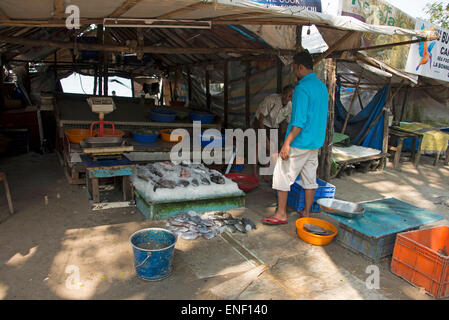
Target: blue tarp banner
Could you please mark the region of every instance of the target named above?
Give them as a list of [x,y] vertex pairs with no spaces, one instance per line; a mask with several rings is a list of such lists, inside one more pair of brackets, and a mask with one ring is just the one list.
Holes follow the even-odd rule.
[[[377,117],[382,110],[385,104],[388,91],[388,84],[379,91],[365,108],[356,115],[350,115],[345,133],[345,134],[349,136],[352,144],[382,150],[384,123],[384,114],[383,114],[369,132],[363,141],[361,141],[365,133],[369,128],[372,123]],[[336,90],[335,105],[335,126],[334,128],[336,132],[341,132],[347,114],[346,110],[341,102],[340,95],[340,85],[338,85]]]
[[286,7],[284,6],[293,7],[298,7],[299,9],[303,9],[305,8],[310,11],[318,12],[322,12],[322,7],[321,0],[248,0],[249,2],[253,2],[264,5],[271,6]]

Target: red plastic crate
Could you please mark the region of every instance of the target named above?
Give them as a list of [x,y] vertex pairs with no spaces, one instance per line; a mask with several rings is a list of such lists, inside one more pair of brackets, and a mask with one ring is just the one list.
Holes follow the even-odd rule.
[[395,274],[416,286],[424,288],[428,294],[436,298],[442,298],[449,297],[449,256],[439,253],[438,250],[444,250],[449,254],[449,226],[438,226],[438,227],[402,233],[398,234],[396,239],[391,266],[391,271]]

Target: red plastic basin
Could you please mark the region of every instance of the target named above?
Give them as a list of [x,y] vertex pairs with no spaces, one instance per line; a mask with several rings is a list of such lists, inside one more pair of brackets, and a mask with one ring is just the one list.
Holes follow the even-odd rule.
[[248,192],[254,189],[258,186],[259,182],[259,180],[255,177],[251,175],[247,174],[235,173],[231,173],[229,174],[225,174],[224,176],[230,179],[236,183],[237,183],[239,188],[244,192]]

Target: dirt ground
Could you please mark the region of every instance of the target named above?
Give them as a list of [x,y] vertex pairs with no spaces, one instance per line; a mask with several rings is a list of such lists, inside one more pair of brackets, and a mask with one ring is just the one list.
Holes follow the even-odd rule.
[[[0,170],[6,172],[16,211],[13,215],[9,215],[4,189],[0,188],[0,299],[216,299],[235,294],[238,299],[431,299],[432,298],[390,272],[390,259],[383,260],[377,265],[380,270],[380,289],[369,289],[366,285],[367,269],[372,263],[344,248],[335,241],[323,247],[309,245],[297,237],[294,223],[298,216],[294,211],[289,212],[289,224],[273,227],[261,225],[260,219],[274,212],[275,197],[270,185],[264,184],[247,195],[246,208],[232,211],[233,215],[249,217],[257,223],[257,229],[247,234],[232,234],[231,238],[217,237],[211,240],[200,239],[193,241],[180,240],[176,243],[172,274],[167,279],[156,282],[147,282],[136,278],[129,235],[142,228],[165,225],[160,221],[146,221],[137,208],[91,211],[85,187],[69,185],[55,154],[41,155],[31,153],[18,157],[1,159]],[[409,163],[402,163],[401,171],[393,170],[390,163],[383,172],[358,173],[330,181],[336,188],[336,198],[355,202],[374,200],[386,197],[394,197],[442,215],[445,219],[435,224],[449,224],[449,207],[434,203],[438,196],[449,196],[449,166],[432,166],[432,158],[424,156],[417,170]],[[217,294],[216,286],[242,275],[261,263],[271,267],[237,293],[236,288]]]

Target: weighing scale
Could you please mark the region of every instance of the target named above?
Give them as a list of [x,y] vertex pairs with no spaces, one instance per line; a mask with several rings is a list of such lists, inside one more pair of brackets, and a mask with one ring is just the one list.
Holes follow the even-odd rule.
[[[125,156],[123,152],[132,152],[135,147],[126,145],[124,140],[120,137],[116,137],[114,123],[110,121],[104,121],[104,115],[113,112],[116,108],[114,101],[111,97],[89,97],[87,101],[93,113],[99,113],[99,120],[92,123],[90,127],[90,137],[86,138],[80,143],[83,153],[81,158],[86,169],[86,183],[88,191],[92,198],[94,206],[94,210],[115,207],[125,207],[130,205],[130,200],[133,201],[132,188],[130,184],[130,177],[133,173],[134,163]],[[100,179],[107,178],[120,178],[122,181],[122,201],[118,202],[104,202],[100,203],[100,189],[107,187],[100,184]],[[104,136],[104,124],[111,124],[112,128],[112,136]],[[97,123],[99,126],[98,136],[93,136],[93,128]],[[111,190],[115,190],[114,185]]]
[[[92,123],[90,127],[90,137],[85,139],[80,144],[84,154],[89,154],[93,161],[106,160],[120,160],[124,158],[123,152],[129,152],[133,151],[133,146],[127,146],[121,137],[115,137],[115,127],[113,122],[104,120],[104,115],[113,112],[116,108],[114,101],[112,97],[89,97],[87,101],[93,113],[99,113],[99,120]],[[112,137],[104,137],[104,124],[110,124],[112,127]],[[93,127],[98,124],[99,128],[97,137],[93,135]]]

